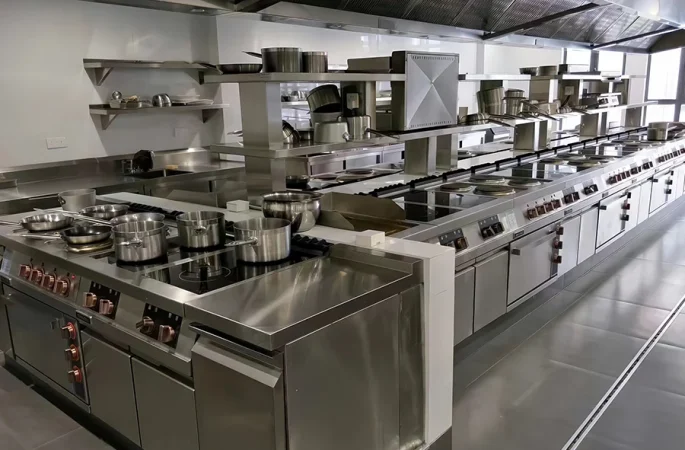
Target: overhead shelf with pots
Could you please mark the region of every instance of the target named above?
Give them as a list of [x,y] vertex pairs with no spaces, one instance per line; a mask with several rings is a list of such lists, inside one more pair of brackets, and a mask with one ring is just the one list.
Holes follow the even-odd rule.
[[100,87],[114,69],[145,69],[168,70],[193,70],[201,72],[208,71],[217,73],[221,73],[214,65],[206,63],[196,62],[172,61],[152,61],[130,60],[102,59],[83,59],[84,68],[88,70],[93,70],[95,84]]
[[121,108],[113,108],[106,104],[99,104],[95,105],[90,105],[90,114],[101,117],[102,130],[106,130],[118,116],[123,115],[148,114],[157,113],[173,113],[195,111],[201,111],[203,123],[207,122],[221,109],[229,107],[229,104],[193,105],[162,107]]
[[200,83],[208,84],[213,83],[282,83],[305,82],[314,83],[337,82],[363,82],[406,81],[406,74],[380,73],[360,73],[342,72],[308,73],[270,72],[266,73],[242,74],[215,75],[204,74]]

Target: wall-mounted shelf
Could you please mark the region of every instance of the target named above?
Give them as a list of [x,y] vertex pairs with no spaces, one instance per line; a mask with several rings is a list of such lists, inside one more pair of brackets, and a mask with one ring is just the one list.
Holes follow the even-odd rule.
[[230,106],[227,104],[197,105],[162,107],[149,107],[134,109],[122,109],[112,108],[108,105],[90,105],[90,114],[93,115],[101,116],[102,129],[106,130],[117,117],[121,115],[149,114],[160,113],[172,113],[194,111],[202,111],[202,122],[206,122],[216,115],[219,110]]
[[549,76],[531,76],[531,81],[563,80],[601,81],[618,81],[630,79],[642,79],[647,77],[643,75],[605,75],[593,73],[566,73],[562,74]]
[[[282,107],[305,107],[309,110],[309,103],[305,100],[301,100],[297,101],[282,101],[281,103]],[[391,97],[380,97],[376,99],[376,106],[389,106],[391,103]]]
[[201,83],[205,84],[218,83],[277,83],[310,82],[312,83],[357,81],[364,82],[399,81],[406,81],[406,74],[376,73],[356,73],[340,72],[318,73],[280,73],[274,72],[272,73],[238,74],[219,75],[209,74],[201,75]]
[[147,69],[170,70],[188,70],[209,71],[220,73],[220,71],[210,64],[179,61],[151,61],[129,60],[99,59],[84,59],[84,68],[94,71],[96,85],[100,86],[114,69]]
[[531,81],[531,75],[519,74],[459,74],[459,80],[462,81],[480,82],[483,81]]

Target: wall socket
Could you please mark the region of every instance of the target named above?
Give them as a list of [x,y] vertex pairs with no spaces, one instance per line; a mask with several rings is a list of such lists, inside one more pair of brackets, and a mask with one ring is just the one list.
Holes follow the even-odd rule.
[[64,148],[68,147],[66,137],[53,137],[51,138],[47,138],[46,141],[46,145],[47,149],[55,149]]

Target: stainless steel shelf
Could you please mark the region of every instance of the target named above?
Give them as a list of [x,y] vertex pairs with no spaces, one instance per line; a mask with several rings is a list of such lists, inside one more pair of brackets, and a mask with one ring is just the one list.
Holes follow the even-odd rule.
[[327,82],[360,81],[376,82],[383,81],[406,81],[406,74],[374,73],[359,73],[337,72],[331,72],[327,73],[269,73],[216,75],[206,74],[203,77],[202,83],[206,84],[215,83],[262,83],[266,82],[277,83],[306,82],[317,83]]
[[459,81],[471,81],[475,82],[486,81],[531,81],[531,75],[517,74],[459,74]]
[[[591,109],[585,110],[585,114],[599,114],[608,112],[613,111],[618,111],[637,108],[645,107],[650,105],[654,105],[658,103],[657,101],[646,101],[646,102],[624,105],[620,105],[612,107]],[[556,114],[552,117],[561,118],[566,118],[575,117],[583,115],[582,113],[578,112],[569,112],[571,113]]]
[[197,105],[162,107],[150,107],[134,109],[122,109],[112,108],[108,105],[103,104],[101,105],[90,105],[90,115],[101,116],[102,129],[106,130],[116,118],[121,115],[160,113],[170,113],[196,111],[202,111],[202,116],[203,122],[207,122],[221,109],[229,107],[229,104]]
[[646,78],[645,76],[639,75],[608,75],[575,73],[568,73],[549,76],[531,76],[531,81],[561,80],[574,80],[597,81],[605,80],[610,81],[617,81],[629,79],[637,79]]
[[[281,104],[284,107],[306,107],[308,110],[309,108],[308,102],[305,100],[298,101],[282,101]],[[387,106],[391,104],[391,97],[381,97],[376,99],[376,106]]]
[[98,59],[84,59],[84,68],[94,70],[96,86],[100,86],[114,69],[151,69],[174,70],[184,70],[213,71],[219,73],[221,72],[210,64],[200,63],[195,63],[180,61],[152,61],[130,60]]

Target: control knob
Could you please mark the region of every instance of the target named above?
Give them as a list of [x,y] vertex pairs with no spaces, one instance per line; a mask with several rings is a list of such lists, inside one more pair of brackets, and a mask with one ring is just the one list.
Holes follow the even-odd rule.
[[65,359],[68,361],[78,361],[80,357],[78,348],[76,346],[72,345],[69,348],[64,351],[65,355]]
[[102,299],[99,304],[98,312],[101,314],[106,315],[110,315],[114,313],[115,304],[110,300]]
[[71,383],[79,383],[79,384],[83,382],[83,376],[80,368],[76,366],[74,366],[68,373],[68,381]]
[[31,271],[30,280],[36,284],[41,284],[43,278],[44,272],[41,268],[36,268]]
[[68,322],[65,326],[61,328],[61,335],[64,339],[68,339],[75,340],[77,335],[76,336],[77,331],[75,326],[72,322]]
[[148,316],[144,316],[142,320],[137,323],[136,324],[136,328],[139,328],[142,333],[149,333],[153,330],[154,326],[155,325],[153,320],[149,317]]
[[168,325],[160,325],[158,333],[158,340],[163,343],[168,343],[173,341],[176,333],[173,327]]
[[564,227],[562,226],[557,226],[556,230],[556,234],[559,236],[562,236],[564,233]]
[[70,287],[70,282],[66,279],[64,278],[60,278],[56,281],[55,286],[55,293],[56,293],[65,297],[69,295]]
[[562,256],[560,255],[555,255],[553,259],[553,263],[556,264],[561,264],[562,262]]
[[52,290],[55,284],[56,279],[55,275],[51,274],[50,274],[43,276],[42,286],[43,288],[48,290]]
[[563,243],[561,240],[557,239],[555,239],[553,243],[553,247],[556,249],[560,250],[563,249]]
[[90,292],[86,292],[84,296],[84,301],[83,306],[84,306],[88,308],[95,308],[98,304],[98,297],[94,294]]
[[23,278],[28,279],[30,278],[32,269],[30,265],[22,264],[21,264],[19,268],[19,276]]

